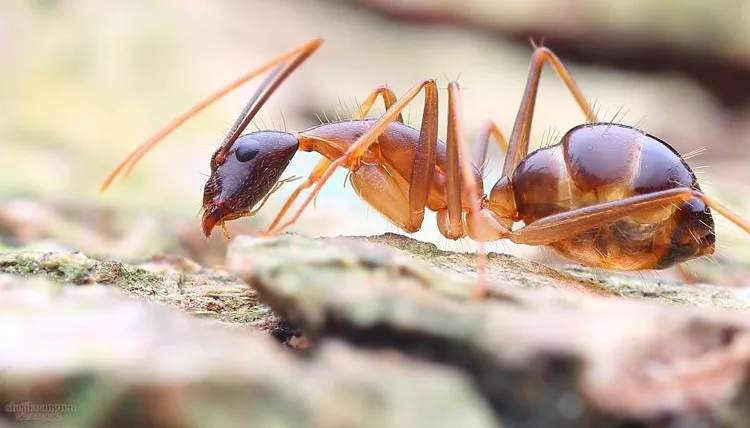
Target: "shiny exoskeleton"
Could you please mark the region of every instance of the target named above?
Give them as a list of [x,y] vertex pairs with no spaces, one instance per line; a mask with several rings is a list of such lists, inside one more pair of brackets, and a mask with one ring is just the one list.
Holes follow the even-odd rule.
[[[599,122],[582,93],[558,58],[547,48],[535,47],[524,93],[509,141],[493,121],[482,128],[473,161],[468,158],[463,141],[459,88],[455,81],[448,85],[447,141],[438,140],[438,93],[435,81],[430,79],[415,85],[399,99],[386,85],[370,93],[352,120],[328,123],[300,132],[298,136],[279,131],[262,131],[241,135],[243,130],[280,83],[322,43],[317,39],[281,56],[242,77],[186,113],[131,154],[110,176],[104,187],[122,170],[131,167],[157,142],[199,110],[251,78],[278,65],[254,95],[211,160],[211,175],[204,189],[202,225],[207,237],[218,224],[223,230],[226,221],[254,215],[285,180],[278,180],[297,151],[318,152],[322,157],[309,176],[290,196],[266,233],[275,234],[293,225],[339,166],[350,171],[349,179],[360,197],[402,230],[413,233],[421,227],[426,209],[436,212],[439,231],[450,240],[467,236],[479,242],[507,239],[517,243],[548,246],[570,260],[589,266],[623,270],[662,269],[715,251],[713,209],[750,233],[749,224],[702,192],[695,176],[683,158],[664,141],[629,126]],[[542,67],[549,61],[586,116],[586,123],[569,130],[558,144],[528,153],[530,131]],[[486,196],[481,185],[489,142],[494,138],[506,152],[501,178]],[[426,97],[420,130],[404,124],[401,112],[422,91]],[[364,119],[378,97],[382,97],[387,111],[378,119]],[[302,191],[313,189],[289,221],[280,223]],[[517,221],[526,224],[514,230]]]
[[[580,125],[568,131],[559,144],[537,150],[523,159],[513,173],[511,180],[517,219],[529,224],[548,216],[603,202],[614,201],[627,197],[647,194],[666,189],[685,188],[701,191],[694,173],[678,153],[664,141],[628,126],[605,123]],[[589,266],[621,270],[661,269],[704,255],[713,254],[715,241],[714,224],[710,210],[701,199],[691,198],[686,202],[667,204],[661,208],[626,216],[608,224],[549,244],[553,248],[570,260]]]
[[[471,215],[461,215],[459,226],[452,229],[448,212],[448,145],[437,139],[434,164],[425,207],[437,213],[438,228],[443,235],[451,239],[458,239],[468,235],[473,239],[485,241],[509,238],[513,222],[531,224],[541,219],[580,208],[668,189],[688,188],[701,192],[696,176],[678,153],[665,142],[632,127],[608,123],[591,123],[572,128],[558,144],[540,149],[526,156],[517,166],[510,179],[501,180],[481,202],[481,224],[478,228]],[[588,266],[623,270],[662,269],[713,252],[715,243],[714,224],[710,210],[702,200],[694,197],[684,202],[669,203],[661,207],[625,216],[609,223],[547,244],[568,259]],[[360,158],[360,164],[350,170],[349,180],[360,197],[394,224],[408,232],[416,232],[422,225],[423,209],[414,215],[409,208],[410,178],[412,173],[420,131],[396,121],[388,125],[376,140]],[[277,133],[275,141],[288,143],[283,153],[290,153],[293,144],[297,150],[318,152],[331,162],[340,158],[356,138],[374,125],[375,120],[355,121],[326,124],[304,131],[293,141],[291,134]],[[464,190],[461,195],[461,211],[467,214],[471,212],[471,195]],[[475,164],[472,173],[481,190],[481,171]],[[280,163],[270,176],[279,176],[287,163]],[[220,204],[228,199],[216,194],[215,201]]]

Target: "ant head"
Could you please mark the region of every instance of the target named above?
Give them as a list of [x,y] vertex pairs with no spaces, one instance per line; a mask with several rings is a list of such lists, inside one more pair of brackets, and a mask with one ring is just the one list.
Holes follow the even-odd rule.
[[211,159],[211,174],[204,188],[202,229],[207,238],[216,225],[243,216],[268,194],[274,186],[298,149],[299,143],[296,137],[289,133],[274,131],[261,131],[240,136],[225,155],[222,148],[216,151]]

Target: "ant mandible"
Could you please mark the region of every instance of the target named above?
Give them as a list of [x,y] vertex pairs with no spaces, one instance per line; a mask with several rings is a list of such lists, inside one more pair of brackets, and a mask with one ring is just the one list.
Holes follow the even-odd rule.
[[[600,122],[558,57],[546,47],[535,46],[526,86],[509,141],[494,122],[489,121],[482,129],[474,158],[471,163],[462,139],[459,85],[452,81],[448,86],[447,141],[438,140],[438,99],[436,81],[430,78],[412,87],[400,100],[388,86],[379,87],[367,97],[353,119],[323,124],[300,132],[298,136],[278,131],[261,131],[240,135],[262,106],[281,83],[322,44],[318,38],[288,52],[237,79],[170,123],[128,156],[101,185],[104,191],[121,171],[127,174],[150,149],[185,121],[227,93],[264,72],[274,69],[255,93],[210,161],[211,173],[203,191],[202,230],[207,237],[217,225],[224,230],[227,221],[256,214],[270,197],[286,180],[278,180],[297,151],[316,152],[323,156],[306,180],[295,189],[266,232],[273,236],[293,225],[339,166],[349,170],[351,183],[359,197],[407,233],[420,230],[426,208],[435,212],[440,233],[451,240],[468,236],[479,243],[504,239],[520,244],[549,246],[567,259],[587,266],[618,270],[663,269],[714,252],[715,238],[711,208],[750,233],[750,224],[703,193],[692,170],[678,152],[662,140],[630,126]],[[550,63],[586,116],[586,123],[570,129],[557,144],[528,153],[530,131],[541,73],[546,62]],[[488,196],[484,194],[481,180],[487,160],[487,147],[494,137],[506,154],[502,174]],[[402,110],[423,90],[425,98],[423,117],[419,131],[403,123]],[[288,221],[280,223],[302,191],[315,187]],[[379,119],[364,119],[380,95],[387,109]],[[484,266],[484,249],[480,245],[480,279]],[[487,289],[481,283],[474,295],[483,296]],[[513,224],[520,221],[526,225],[513,231]]]

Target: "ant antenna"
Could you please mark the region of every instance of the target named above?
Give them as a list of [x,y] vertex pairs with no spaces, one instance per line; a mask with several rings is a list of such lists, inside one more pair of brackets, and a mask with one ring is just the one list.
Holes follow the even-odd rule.
[[253,96],[248,102],[225,139],[220,150],[217,154],[216,159],[217,164],[223,163],[228,152],[234,143],[250,122],[267,100],[286,78],[303,62],[313,53],[312,49],[301,52],[290,64],[278,66],[264,81]]

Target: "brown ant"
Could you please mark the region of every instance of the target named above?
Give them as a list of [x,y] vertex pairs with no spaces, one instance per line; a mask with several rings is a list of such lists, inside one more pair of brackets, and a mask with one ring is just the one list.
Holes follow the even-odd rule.
[[[517,243],[551,247],[567,259],[588,266],[619,270],[663,269],[714,252],[715,238],[711,208],[750,233],[749,224],[702,192],[694,174],[680,154],[662,140],[630,126],[600,122],[558,57],[546,47],[535,46],[525,90],[509,141],[492,121],[483,126],[473,164],[469,161],[461,135],[461,113],[458,83],[452,81],[448,87],[447,142],[438,140],[438,101],[436,81],[429,79],[414,86],[399,100],[390,88],[383,86],[370,93],[353,119],[323,124],[300,132],[298,136],[273,130],[240,135],[277,86],[319,47],[323,40],[313,40],[275,59],[230,84],[171,123],[122,162],[102,185],[103,191],[126,166],[128,172],[148,150],[187,119],[228,92],[256,76],[276,67],[250,100],[210,162],[211,174],[204,188],[202,227],[207,237],[215,226],[225,227],[225,221],[254,215],[284,180],[277,181],[297,150],[314,151],[323,156],[306,180],[296,188],[274,220],[267,234],[276,234],[293,225],[338,167],[346,168],[355,191],[366,202],[407,233],[420,230],[426,208],[436,212],[439,232],[450,240],[468,236],[479,243],[504,239]],[[568,130],[559,143],[528,153],[530,131],[540,77],[545,61],[550,63],[584,112],[588,122]],[[501,178],[485,196],[481,182],[491,136],[507,151]],[[403,123],[401,112],[421,91],[425,92],[424,114],[419,131]],[[316,186],[288,222],[280,222],[302,191]],[[387,110],[379,119],[364,119],[379,95]],[[522,221],[526,226],[513,230],[514,222]]]

